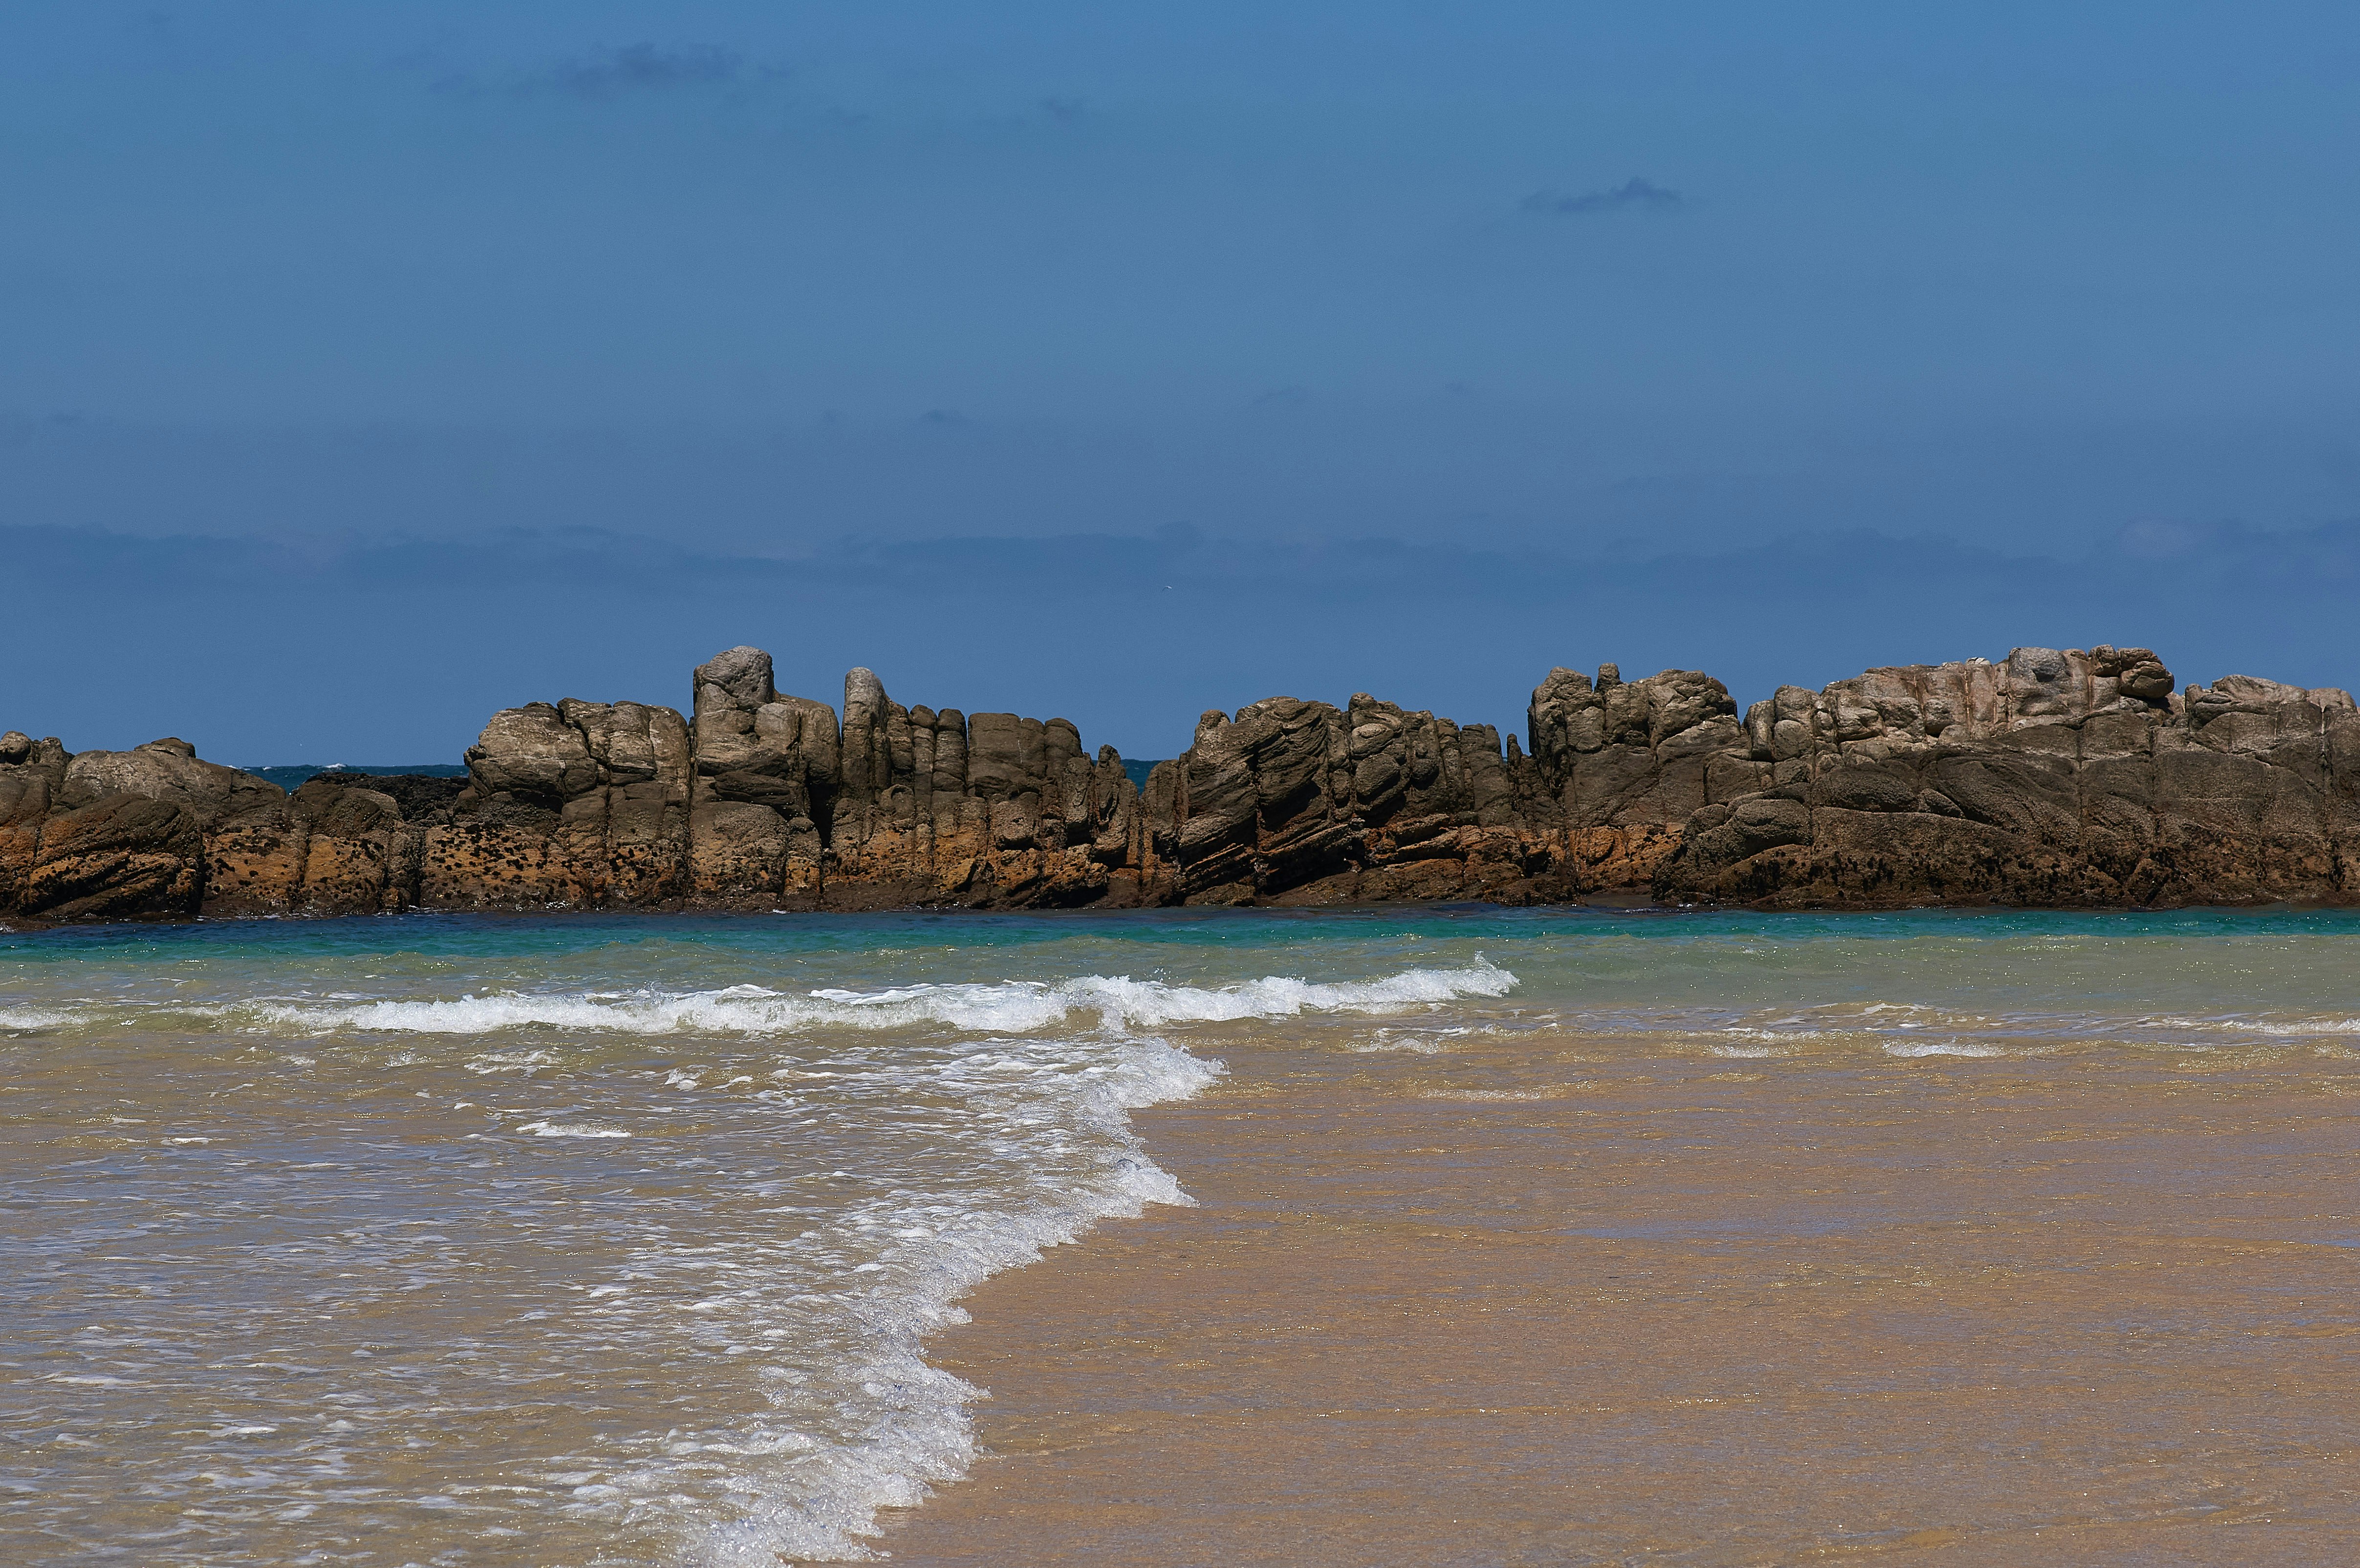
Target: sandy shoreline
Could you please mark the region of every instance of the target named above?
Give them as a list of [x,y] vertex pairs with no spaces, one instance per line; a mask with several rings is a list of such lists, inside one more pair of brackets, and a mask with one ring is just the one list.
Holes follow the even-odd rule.
[[881,1547],[904,1564],[1810,1563],[1867,1558],[1969,1563],[2311,1563],[2360,1550],[2360,1308],[2354,1303],[2353,1062],[2240,1062],[1638,1057],[1574,1036],[1464,1042],[1430,1056],[1240,1035],[1221,1085],[1138,1118],[1151,1150],[1202,1206],[1154,1209],[985,1285],[931,1358],[992,1392],[976,1410],[984,1454],[968,1480],[890,1521]]

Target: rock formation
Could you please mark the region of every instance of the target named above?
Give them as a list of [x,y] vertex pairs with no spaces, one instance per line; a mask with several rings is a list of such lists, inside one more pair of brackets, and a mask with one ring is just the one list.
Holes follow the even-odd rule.
[[67,753],[56,740],[0,737],[0,915],[42,920],[442,909],[865,909],[924,905],[1027,908],[1164,901],[1172,878],[1155,873],[1136,790],[1111,747],[1091,760],[1069,721],[902,707],[866,669],[847,675],[843,710],[776,691],[768,654],[741,647],[696,670],[692,720],[669,708],[634,703],[537,702],[495,713],[465,757],[466,780],[321,773],[290,795],[250,774],[197,760],[186,742],[163,740],[126,752]]
[[2174,695],[2169,674],[2149,650],[2099,648],[2086,652],[2020,648],[1999,666],[1978,661],[1874,670],[1815,693],[1787,687],[1747,714],[1749,755],[1771,770],[1765,787],[1714,801],[1688,818],[1680,847],[1656,877],[1655,893],[1668,900],[1840,906],[1931,902],[2094,906],[2360,899],[2360,714],[2347,692],[2234,676]]
[[123,752],[67,753],[58,741],[0,735],[0,916],[37,921],[404,909],[1040,908],[1475,899],[1525,904],[1590,898],[1863,908],[1923,903],[2104,906],[2360,900],[2360,714],[2348,694],[2236,676],[2181,691],[2151,651],[2103,648],[1870,671],[1816,691],[1787,686],[1741,715],[1724,685],[1701,672],[1551,671],[1532,694],[1524,742],[1359,694],[1345,708],[1281,697],[1200,718],[1192,746],[1135,789],[1110,746],[1090,757],[1070,722],[900,705],[866,669],[847,675],[842,708],[777,692],[768,654],[735,648],[695,670],[691,715],[640,703],[536,702],[495,714],[466,756],[467,779],[319,775],[291,795],[169,738]]
[[847,675],[842,722],[826,703],[776,693],[769,654],[740,647],[696,670],[690,815],[691,903],[717,908],[875,908],[947,904],[1003,908],[1141,902],[1136,793],[1110,746],[1090,760],[1070,722],[901,706],[865,668]]

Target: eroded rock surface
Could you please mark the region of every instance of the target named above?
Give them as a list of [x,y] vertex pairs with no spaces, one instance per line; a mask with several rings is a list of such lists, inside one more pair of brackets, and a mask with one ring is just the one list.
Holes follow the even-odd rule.
[[2104,647],[1873,670],[1817,691],[1787,686],[1741,714],[1723,684],[1699,671],[1552,670],[1532,694],[1524,740],[1358,694],[1344,707],[1283,697],[1201,716],[1192,746],[1135,789],[1110,746],[1091,755],[1070,722],[899,704],[869,670],[847,675],[841,706],[778,692],[767,653],[733,648],[694,670],[690,713],[636,702],[538,702],[495,714],[466,755],[467,779],[320,775],[290,795],[168,738],[123,752],[67,753],[58,740],[0,734],[0,916],[50,920],[442,909],[986,909],[1476,899],[1524,904],[1599,897],[1777,906],[1875,907],[1927,902],[2090,906],[2360,900],[2360,713],[2347,693],[2234,675],[2182,692],[2151,650]]
[[1090,760],[1070,722],[899,704],[871,671],[856,668],[846,678],[842,720],[825,702],[777,693],[768,654],[738,648],[696,671],[694,904],[727,908],[1047,907],[1142,900],[1136,792],[1110,747]]
[[2359,716],[2348,693],[2233,676],[2173,695],[2169,673],[2148,649],[2016,649],[2000,665],[1977,661],[1874,670],[1815,693],[1787,687],[1747,713],[1750,755],[1772,767],[1770,786],[1694,812],[1654,889],[1665,900],[1857,907],[1926,902],[2096,906],[2353,899],[2360,895]]

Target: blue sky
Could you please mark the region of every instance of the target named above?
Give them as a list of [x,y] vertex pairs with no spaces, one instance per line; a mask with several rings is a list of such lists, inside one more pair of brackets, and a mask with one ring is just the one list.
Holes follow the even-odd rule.
[[1065,715],[1134,756],[1177,750],[1201,708],[1361,690],[1504,725],[1549,664],[1703,667],[1748,698],[1883,663],[2002,652],[2013,643],[2151,642],[2186,680],[2243,670],[2314,683],[2360,684],[2347,605],[2359,584],[2360,16],[2330,5],[108,5],[14,8],[0,32],[0,547],[29,586],[0,684],[0,724],[100,746],[175,730],[230,761],[453,757],[495,706],[562,695],[686,702],[686,665],[738,641],[770,647],[792,689],[833,699],[844,667],[869,664],[902,701]]

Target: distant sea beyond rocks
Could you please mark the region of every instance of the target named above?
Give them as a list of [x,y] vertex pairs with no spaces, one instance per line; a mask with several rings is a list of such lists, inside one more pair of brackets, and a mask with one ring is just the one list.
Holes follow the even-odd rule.
[[432,777],[464,777],[469,771],[464,764],[423,764],[355,766],[342,764],[255,766],[242,769],[291,792],[316,776],[325,773],[346,773],[367,775]]
[[1817,691],[1787,686],[1740,714],[1724,684],[1699,671],[1551,670],[1533,692],[1523,738],[1356,694],[1345,707],[1281,697],[1202,716],[1185,754],[1142,769],[1103,746],[1092,757],[1071,722],[898,704],[867,669],[847,674],[842,707],[777,692],[768,653],[734,648],[694,670],[691,714],[637,702],[536,702],[494,714],[459,768],[277,768],[293,786],[201,759],[184,740],[78,754],[15,731],[0,736],[0,915],[16,923],[431,909],[987,909],[1477,900],[1513,905],[1610,900],[1865,909],[1928,904],[2098,907],[2360,902],[2360,713],[2349,693],[2237,675],[2182,690],[2151,650],[2103,647],[1873,670]]

